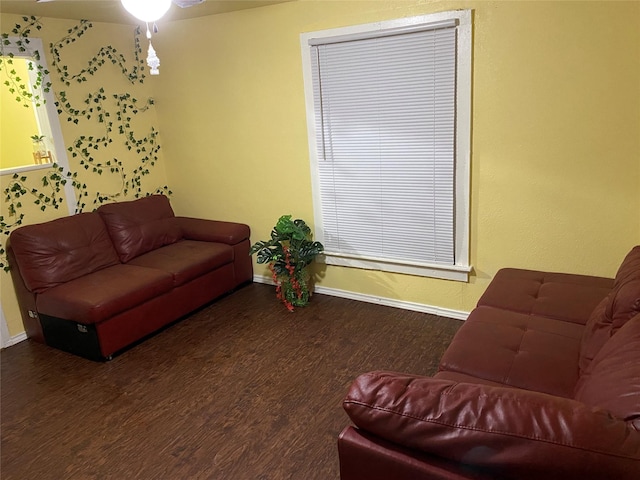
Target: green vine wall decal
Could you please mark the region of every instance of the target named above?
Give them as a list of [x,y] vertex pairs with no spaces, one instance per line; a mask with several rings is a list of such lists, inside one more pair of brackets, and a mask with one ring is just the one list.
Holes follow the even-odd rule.
[[[9,215],[15,218],[14,222],[10,224],[5,223],[3,217],[0,217],[0,225],[4,233],[8,235],[12,229],[22,224],[24,214],[18,212],[22,207],[22,197],[31,197],[34,204],[38,206],[43,212],[48,206],[58,209],[62,202],[61,192],[62,188],[69,181],[75,184],[77,175],[67,171],[66,174],[62,168],[58,167],[41,179],[42,189],[27,187],[28,178],[23,175],[14,174],[9,186],[5,190],[5,200],[9,205]],[[42,191],[48,189],[47,194]],[[80,188],[81,184],[76,187]]]
[[35,80],[30,87],[28,79],[20,78],[13,67],[14,51],[22,52],[36,60],[40,59],[40,52],[36,49],[31,48],[29,37],[32,28],[41,31],[42,25],[35,16],[21,18],[27,25],[16,24],[11,32],[16,39],[12,39],[8,33],[1,33],[0,54],[0,71],[4,71],[7,78],[4,84],[15,97],[16,101],[28,108],[32,102],[38,107],[45,102],[42,92],[49,92],[52,83],[44,81],[44,77],[49,73],[42,65],[38,64],[34,67],[33,63],[28,64],[28,69],[35,72]]
[[[133,65],[129,67],[126,57],[110,45],[100,47],[97,54],[88,60],[85,67],[73,72],[64,61],[65,48],[85,38],[93,26],[91,22],[82,19],[79,24],[69,29],[64,37],[50,46],[52,64],[62,84],[73,91],[64,90],[55,92],[56,106],[60,120],[73,124],[72,130],[85,128],[93,134],[80,134],[72,141],[66,140],[71,168],[67,170],[56,164],[38,181],[32,176],[14,174],[4,192],[4,199],[8,204],[8,218],[0,217],[0,228],[3,237],[0,247],[0,268],[8,270],[4,247],[7,235],[25,221],[24,202],[30,201],[44,211],[48,208],[58,209],[63,203],[62,189],[69,183],[73,186],[77,198],[76,213],[94,209],[105,202],[160,193],[171,195],[170,189],[165,185],[153,189],[145,188],[144,178],[150,175],[158,160],[160,145],[157,130],[152,125],[141,135],[134,126],[134,119],[154,107],[154,99],[137,100],[130,91],[109,93],[104,85],[88,93],[84,86],[99,79],[98,71],[105,68],[117,68],[128,85],[142,84],[145,78],[139,27],[133,31]],[[33,28],[43,28],[38,19],[23,17],[28,26],[16,25],[12,32],[23,32],[25,39]],[[110,185],[118,185],[107,191],[102,191],[94,186],[94,176],[110,176]],[[108,149],[115,145],[126,148],[127,155],[121,157],[110,155]]]
[[134,38],[134,54],[135,64],[130,71],[127,67],[127,63],[126,58],[111,46],[101,47],[96,55],[88,61],[88,66],[72,75],[68,70],[68,66],[63,64],[60,58],[61,50],[65,47],[79,40],[93,26],[88,20],[81,20],[80,24],[68,30],[68,34],[56,43],[51,45],[51,51],[53,59],[53,63],[60,77],[61,82],[67,86],[70,86],[72,82],[82,83],[88,80],[87,75],[92,76],[109,60],[113,64],[119,66],[124,76],[133,84],[137,82],[142,83],[145,77],[143,72],[144,62],[140,40],[140,28],[136,26]]

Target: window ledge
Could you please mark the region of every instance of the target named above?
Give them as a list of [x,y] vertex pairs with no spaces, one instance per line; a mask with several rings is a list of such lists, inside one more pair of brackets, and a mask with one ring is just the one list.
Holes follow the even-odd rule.
[[333,265],[364,269],[406,274],[448,280],[464,282],[468,282],[469,278],[469,274],[472,270],[472,266],[468,265],[450,265],[430,263],[429,264],[401,262],[387,259],[360,257],[326,252],[322,255],[317,257],[317,261],[322,262],[328,265]]
[[12,175],[17,173],[21,173],[30,171],[46,169],[50,169],[54,167],[55,163],[49,163],[45,164],[38,164],[15,167],[4,168],[0,169],[0,175]]

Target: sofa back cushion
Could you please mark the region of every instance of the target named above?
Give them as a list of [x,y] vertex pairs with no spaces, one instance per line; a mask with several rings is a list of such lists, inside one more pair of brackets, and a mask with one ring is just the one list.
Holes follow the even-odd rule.
[[586,324],[581,344],[581,351],[579,363],[580,373],[584,374],[592,361],[606,342],[630,319],[640,312],[640,247],[635,247],[627,256],[621,265],[616,276],[613,289],[605,299],[595,308]]
[[640,245],[633,248],[628,254],[623,261],[616,274],[614,282],[614,288],[619,287],[619,286],[632,280],[640,279]]
[[591,364],[588,371],[580,378],[576,388],[575,399],[593,407],[599,407],[607,410],[617,417],[635,424],[640,430],[640,313],[631,319],[610,338],[598,353]]
[[118,264],[119,260],[103,221],[97,213],[82,213],[44,223],[24,226],[13,231],[10,236],[10,243],[24,283],[31,292],[40,293],[48,289],[112,265]]
[[153,195],[132,201],[121,202],[103,205],[97,209],[105,223],[121,262],[125,263],[138,256],[162,246],[174,243],[182,238],[182,232],[177,222],[167,197],[163,195]]

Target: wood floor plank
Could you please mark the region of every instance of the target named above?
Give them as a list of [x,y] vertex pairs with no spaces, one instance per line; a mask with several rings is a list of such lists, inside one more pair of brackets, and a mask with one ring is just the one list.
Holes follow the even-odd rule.
[[282,479],[325,480],[338,479],[337,435],[349,421],[340,404],[351,382],[361,372],[382,369],[429,375],[434,373],[441,355],[461,323],[455,320],[316,294],[309,305],[290,314],[275,298],[273,287],[253,283],[223,298],[105,363],[91,362],[27,340],[1,351],[1,451],[0,475],[3,480],[48,479]]

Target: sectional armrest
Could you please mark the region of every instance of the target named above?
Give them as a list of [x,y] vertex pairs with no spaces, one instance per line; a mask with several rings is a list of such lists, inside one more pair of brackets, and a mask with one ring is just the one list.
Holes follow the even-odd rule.
[[567,478],[578,473],[587,478],[635,479],[640,467],[640,433],[631,425],[614,417],[606,411],[592,408],[574,400],[519,389],[472,384],[396,373],[378,371],[362,375],[354,381],[342,405],[356,426],[398,444],[459,462],[489,468],[498,474],[518,478],[549,478],[549,459],[563,459],[553,466],[554,478]]
[[187,239],[193,240],[217,242],[233,245],[240,243],[245,240],[249,239],[250,234],[250,230],[248,226],[243,224],[185,217],[176,217],[176,220],[182,231],[183,237]]

